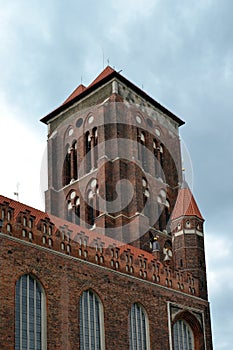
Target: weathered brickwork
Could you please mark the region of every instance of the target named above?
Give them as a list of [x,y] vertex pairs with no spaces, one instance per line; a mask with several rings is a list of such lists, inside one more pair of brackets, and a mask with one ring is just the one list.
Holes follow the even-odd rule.
[[0,342],[1,349],[14,349],[14,315],[15,283],[22,274],[31,274],[39,280],[46,292],[47,318],[47,339],[48,349],[79,349],[79,299],[81,294],[85,289],[92,288],[100,298],[103,304],[104,310],[105,339],[106,349],[129,349],[129,337],[128,320],[130,308],[135,301],[142,304],[147,312],[149,321],[151,349],[156,349],[160,350],[169,349],[168,312],[167,302],[182,306],[183,310],[194,309],[203,314],[206,327],[205,331],[207,350],[211,349],[211,338],[209,324],[209,307],[207,301],[176,291],[172,288],[163,287],[159,284],[141,280],[107,268],[102,268],[97,265],[91,265],[84,261],[78,260],[62,254],[55,254],[47,248],[42,250],[35,246],[28,246],[19,241],[15,241],[8,237],[1,236],[1,278],[0,293],[2,301],[0,308],[1,321]]

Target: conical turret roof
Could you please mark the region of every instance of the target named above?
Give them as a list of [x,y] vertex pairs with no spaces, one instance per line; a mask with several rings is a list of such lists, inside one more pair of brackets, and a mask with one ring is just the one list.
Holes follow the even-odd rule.
[[174,220],[180,217],[185,216],[195,216],[202,220],[204,220],[201,214],[197,204],[191,191],[186,181],[184,181],[180,190],[179,191],[174,209],[173,210],[171,219]]

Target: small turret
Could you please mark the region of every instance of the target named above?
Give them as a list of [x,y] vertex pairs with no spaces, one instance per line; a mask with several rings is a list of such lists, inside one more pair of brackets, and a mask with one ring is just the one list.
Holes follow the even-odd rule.
[[182,186],[178,194],[176,204],[173,211],[171,219],[171,223],[173,247],[174,259],[175,268],[188,272],[199,279],[199,296],[204,299],[207,299],[206,269],[205,258],[203,225],[204,221],[196,202],[187,183],[184,181]]

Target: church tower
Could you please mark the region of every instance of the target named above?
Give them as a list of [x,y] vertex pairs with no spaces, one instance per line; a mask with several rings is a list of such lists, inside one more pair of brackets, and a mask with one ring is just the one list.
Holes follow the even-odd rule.
[[62,105],[41,120],[48,125],[48,171],[49,175],[48,188],[46,195],[46,211],[82,226],[89,228],[123,242],[129,243],[147,250],[151,250],[150,244],[151,238],[156,237],[161,245],[161,258],[164,259],[163,248],[171,249],[170,216],[174,208],[181,181],[181,161],[179,135],[178,129],[184,122],[157,102],[115,70],[108,66],[88,87],[80,85],[68,98]]

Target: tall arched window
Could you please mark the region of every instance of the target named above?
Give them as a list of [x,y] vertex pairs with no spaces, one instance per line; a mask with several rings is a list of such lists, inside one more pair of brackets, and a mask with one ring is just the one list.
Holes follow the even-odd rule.
[[45,298],[45,294],[41,286],[38,281],[29,275],[24,275],[16,282],[15,309],[15,350],[22,350],[26,349],[35,350],[43,350],[47,348],[46,341],[46,319]]
[[94,201],[93,199],[94,195],[92,190],[90,190],[88,191],[87,200],[88,200],[87,205],[87,221],[89,225],[93,226],[95,222],[95,216]]
[[78,225],[80,225],[80,199],[78,196],[75,201],[75,223]]
[[70,200],[67,202],[67,220],[71,222],[72,222],[72,204]]
[[130,350],[149,350],[149,333],[148,329],[149,329],[147,316],[144,310],[140,304],[136,303],[132,306],[130,313]]
[[[165,216],[166,224],[167,226],[168,225],[170,218],[170,204],[169,200],[166,199],[165,206]],[[169,233],[169,228],[166,226],[166,229]]]
[[173,329],[173,336],[174,346],[174,350],[194,350],[194,341],[193,332],[191,328],[188,323],[183,320],[179,320],[174,324]]
[[145,133],[138,130],[138,159],[141,161],[143,169],[147,171],[148,169],[148,165],[146,144],[146,140]]
[[66,145],[65,152],[65,157],[63,167],[63,186],[65,186],[69,184],[71,180],[71,153],[70,146],[68,145]]
[[91,179],[87,187],[87,191],[86,210],[86,219],[88,224],[92,226],[95,224],[95,220],[99,215],[99,201],[98,197],[99,191],[98,184],[96,179]]
[[90,132],[86,132],[85,137],[85,146],[86,162],[86,172],[89,172],[91,169],[91,137]]
[[94,163],[93,165],[95,169],[97,167],[98,153],[98,149],[97,144],[98,146],[98,133],[97,128],[94,128],[93,131],[93,141],[94,153],[93,158],[94,156]]
[[81,296],[79,305],[80,313],[80,349],[85,350],[104,350],[104,331],[103,310],[102,303],[96,294],[92,290],[88,290],[83,292]]
[[164,165],[164,149],[162,143],[160,146],[160,160],[161,168],[163,171]]
[[78,142],[74,141],[71,148],[70,147],[71,159],[71,178],[72,180],[76,180],[78,176],[78,170],[77,153],[77,143]]
[[150,194],[149,192],[147,180],[144,178],[142,178],[143,195],[143,207],[144,215],[148,217],[150,217],[150,207],[149,200]]
[[158,143],[154,138],[153,142],[153,146],[154,160],[154,168],[155,176],[158,176],[158,152],[160,148],[158,147]]

